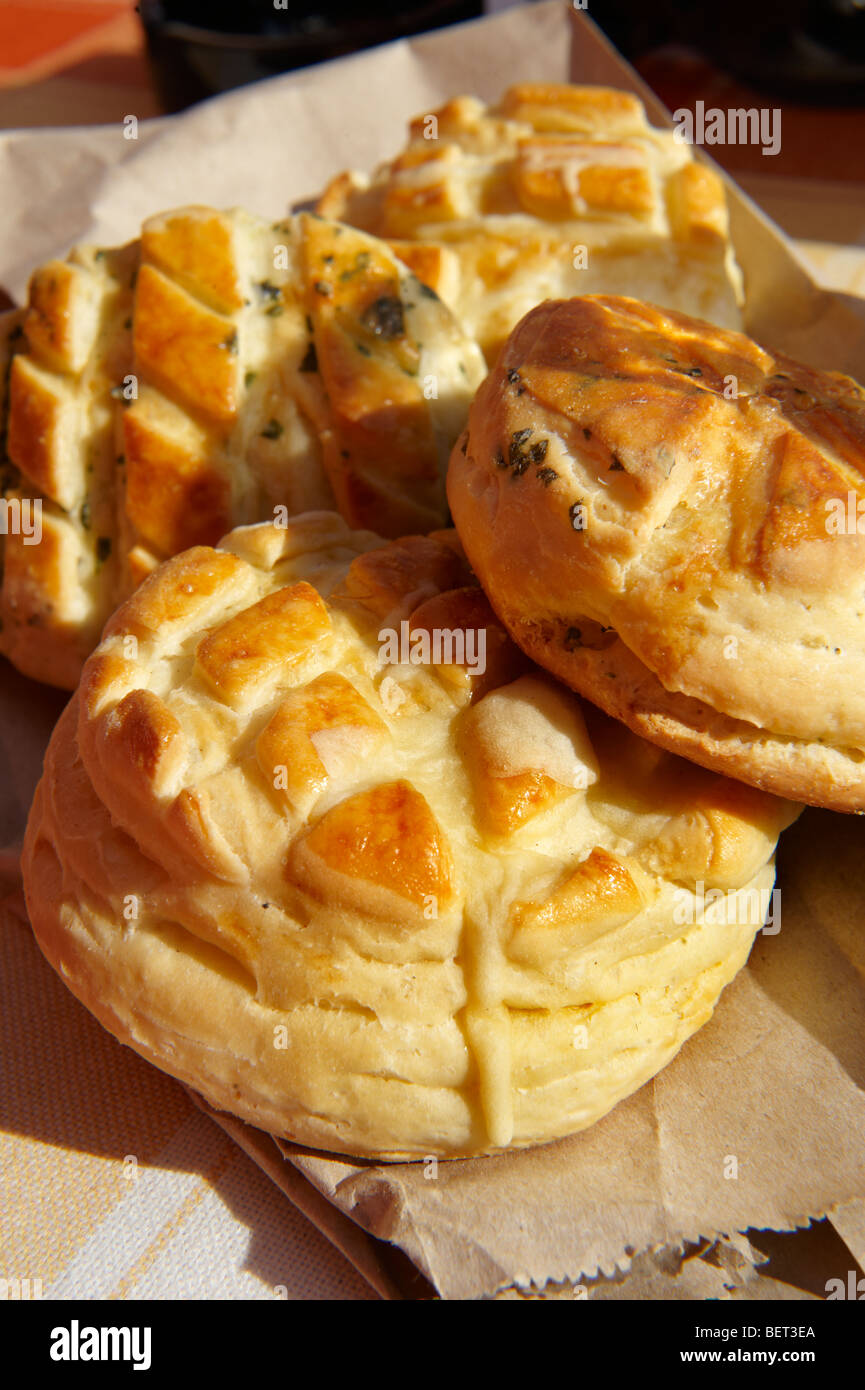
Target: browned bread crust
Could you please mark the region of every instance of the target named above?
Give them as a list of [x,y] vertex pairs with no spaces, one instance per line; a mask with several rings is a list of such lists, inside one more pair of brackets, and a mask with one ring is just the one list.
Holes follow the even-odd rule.
[[808,368],[734,333],[628,298],[592,297],[544,304],[523,319],[473,405],[467,434],[452,454],[448,486],[453,514],[467,553],[508,631],[534,659],[644,736],[705,765],[798,800],[845,810],[865,810],[865,520],[865,482],[865,392],[850,378]]

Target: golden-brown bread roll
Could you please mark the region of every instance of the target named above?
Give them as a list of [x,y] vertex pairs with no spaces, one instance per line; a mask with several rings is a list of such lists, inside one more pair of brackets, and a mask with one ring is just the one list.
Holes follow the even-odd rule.
[[[387,1158],[475,1154],[552,1139],[589,1125],[658,1070],[710,1015],[721,990],[743,963],[770,899],[775,839],[799,808],[660,752],[578,699],[529,663],[506,638],[474,581],[452,532],[388,543],[321,512],[279,527],[237,529],[216,550],[200,546],[165,563],[113,617],[53,737],[27,831],[22,865],[29,912],[41,948],[72,990],[117,1037],[224,1108],[265,1129],[323,1149]],[[380,663],[390,629],[439,664]],[[469,629],[485,659],[460,663],[435,640]]]
[[591,297],[544,304],[523,319],[472,406],[467,433],[452,455],[448,485],[453,517],[472,564],[511,636],[535,660],[646,738],[709,767],[796,800],[848,811],[865,809],[865,519],[865,393],[851,378],[803,366],[744,337],[632,299]]
[[594,86],[520,84],[507,90],[496,107],[464,95],[411,122],[408,147],[372,174],[344,173],[332,182],[318,203],[318,211],[389,239],[401,258],[451,305],[494,363],[506,336],[527,311],[546,298],[602,292],[629,294],[691,313],[732,328],[740,328],[741,278],[731,247],[722,180],[670,131],[650,126],[641,102],[630,93]]
[[[231,526],[321,507],[335,507],[355,526],[373,526],[385,536],[430,529],[445,522],[445,462],[484,369],[479,348],[383,242],[304,213],[273,225],[248,213],[191,206],[148,219],[137,242],[116,250],[81,249],[36,271],[9,376],[5,494],[42,501],[42,541],[9,535],[0,604],[0,648],[24,673],[71,689],[110,612],[160,560],[196,543],[215,543]],[[19,329],[20,315],[8,316],[9,330]]]

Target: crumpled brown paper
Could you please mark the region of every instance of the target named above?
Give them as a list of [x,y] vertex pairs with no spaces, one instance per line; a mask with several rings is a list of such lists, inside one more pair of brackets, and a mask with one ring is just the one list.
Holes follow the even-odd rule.
[[[384,1297],[507,1297],[676,1298],[807,1298],[813,1294],[760,1272],[762,1257],[739,1233],[752,1228],[792,1229],[827,1213],[853,1261],[865,1258],[865,896],[858,877],[865,829],[859,818],[809,811],[783,837],[778,861],[783,923],[778,935],[758,937],[749,965],[725,993],[714,1018],[661,1074],[591,1129],[568,1140],[515,1155],[431,1164],[377,1165],[303,1151],[225,1117],[216,1117],[360,1269]],[[20,298],[33,265],[82,238],[110,244],[135,236],[143,217],[172,205],[198,200],[277,216],[344,167],[368,168],[400,147],[406,118],[464,90],[492,99],[515,79],[563,80],[567,76],[572,7],[555,0],[462,29],[395,45],[231,94],[174,119],[141,125],[138,142],[125,141],[121,128],[0,136],[0,172],[7,214],[0,225],[0,282]],[[756,336],[819,364],[865,373],[865,325],[861,302],[818,291],[779,235],[743,196],[730,189],[734,235],[748,290],[748,323]],[[0,845],[19,839],[44,744],[65,697],[30,683],[3,665],[0,693]],[[639,88],[638,81],[581,14],[574,25],[573,77]],[[14,871],[14,851],[2,861],[7,878]]]

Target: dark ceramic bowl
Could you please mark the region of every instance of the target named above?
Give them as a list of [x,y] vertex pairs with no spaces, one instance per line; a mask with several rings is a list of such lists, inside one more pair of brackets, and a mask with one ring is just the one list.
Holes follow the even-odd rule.
[[287,8],[276,8],[272,0],[236,0],[232,3],[197,3],[193,0],[140,0],[139,9],[158,93],[166,110],[177,111],[201,99],[251,82],[413,34],[478,17],[482,12],[481,0],[429,0],[401,6],[398,13],[381,12],[352,0],[348,3],[305,3],[287,0]]

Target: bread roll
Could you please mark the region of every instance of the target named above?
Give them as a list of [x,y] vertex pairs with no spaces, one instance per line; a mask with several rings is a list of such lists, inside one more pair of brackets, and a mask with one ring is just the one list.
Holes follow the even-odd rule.
[[847,812],[865,810],[865,482],[865,392],[848,377],[807,367],[729,331],[628,298],[590,297],[544,304],[523,319],[472,406],[468,431],[452,455],[448,485],[453,516],[471,562],[510,635],[533,659],[649,740],[717,771],[796,800]]
[[407,148],[372,174],[344,173],[332,182],[318,204],[319,211],[390,240],[399,255],[453,307],[493,364],[507,335],[528,310],[547,298],[601,292],[633,295],[740,328],[741,278],[731,247],[722,180],[670,131],[650,126],[641,102],[629,93],[592,85],[520,84],[507,90],[496,107],[464,95],[412,121]]
[[[655,1073],[711,1014],[719,993],[744,962],[770,897],[776,836],[799,808],[660,752],[587,705],[527,662],[500,629],[450,532],[387,543],[320,512],[291,523],[237,529],[216,549],[197,547],[165,563],[115,614],[54,734],[28,827],[22,865],[29,911],[40,947],[74,992],[114,1035],[222,1108],[272,1132],[321,1149],[385,1159],[480,1154],[554,1139],[588,1126]],[[408,644],[380,660],[394,634]]]
[[272,224],[244,212],[189,207],[147,219],[140,240],[114,251],[83,248],[36,271],[9,375],[6,496],[40,501],[43,537],[38,545],[16,533],[7,537],[0,605],[0,648],[26,675],[71,689],[110,612],[160,560],[194,544],[215,542],[233,525],[334,506],[353,526],[374,526],[385,535],[428,530],[445,522],[444,470],[483,370],[483,357],[446,309],[381,243],[360,232],[305,214]]

